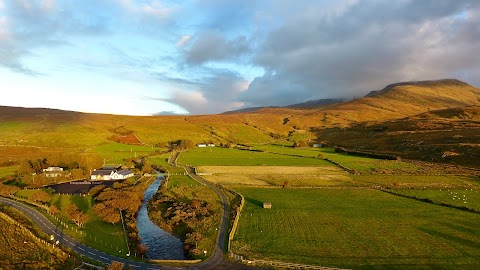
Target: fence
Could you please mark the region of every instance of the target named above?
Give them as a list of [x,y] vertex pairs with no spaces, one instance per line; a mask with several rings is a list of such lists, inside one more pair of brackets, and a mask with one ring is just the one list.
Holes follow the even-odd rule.
[[59,248],[55,248],[55,245],[46,241],[45,240],[38,237],[34,234],[28,229],[18,222],[11,218],[11,217],[4,213],[0,212],[0,218],[1,218],[14,225],[18,227],[28,235],[33,238],[36,243],[45,245],[50,251],[59,253],[61,255],[65,256],[69,256],[69,255]]

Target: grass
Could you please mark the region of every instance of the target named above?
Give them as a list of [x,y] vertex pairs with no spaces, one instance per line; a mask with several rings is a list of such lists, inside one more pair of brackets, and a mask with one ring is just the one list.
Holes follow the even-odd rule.
[[[91,210],[93,199],[89,196],[66,195],[60,194],[55,194],[51,201],[61,212],[60,216],[65,220],[67,220],[66,216],[63,214],[65,210],[70,204],[74,204],[89,216],[89,221],[84,226],[80,228],[71,223],[68,228],[65,228],[64,231],[78,239],[85,244],[94,248],[98,249],[107,253],[121,256],[127,254],[127,248],[125,242],[125,238],[121,223],[114,225],[100,220]],[[83,234],[77,233],[82,230]],[[118,250],[124,251],[121,254]]]
[[[193,199],[197,199],[201,201],[207,202],[208,206],[207,206],[213,216],[211,219],[206,218],[196,223],[192,223],[189,225],[194,227],[196,231],[200,232],[206,237],[196,243],[195,249],[199,251],[199,254],[193,255],[194,259],[204,259],[202,251],[206,250],[211,255],[215,247],[218,231],[217,229],[219,225],[221,216],[221,202],[216,192],[208,187],[201,184],[187,176],[181,175],[171,175],[167,185],[167,189],[163,194],[175,198],[176,201],[190,204]],[[182,238],[185,238],[186,223],[181,224],[173,228],[173,232]],[[159,222],[154,219],[161,219],[157,216],[162,213],[159,213],[154,212],[150,214],[154,222]],[[204,224],[206,219],[209,224]],[[165,212],[167,209],[163,209]],[[165,206],[160,206],[161,208]]]
[[434,188],[438,189],[442,188],[446,189],[459,188],[480,188],[480,178],[476,176],[441,175],[353,175],[352,178],[360,184],[370,185],[374,184],[387,186],[395,188]]
[[[61,212],[56,216],[68,224],[68,228],[61,226],[58,222],[47,215],[57,226],[83,243],[94,248],[98,249],[107,253],[121,256],[127,253],[127,248],[125,242],[125,238],[122,227],[120,223],[113,225],[100,220],[91,210],[93,200],[91,196],[66,195],[62,194],[54,194],[50,202],[51,205],[55,205]],[[78,227],[69,221],[65,213],[67,207],[72,204],[75,204],[78,208],[89,216],[89,221],[82,227]],[[17,192],[15,195],[20,197],[27,198],[38,190],[30,190],[24,189]],[[118,250],[125,251],[122,253],[117,253]]]
[[[359,269],[478,269],[480,265],[480,226],[477,221],[480,215],[429,204],[373,190],[271,189],[237,188],[236,190],[245,196],[246,202],[240,221],[239,228],[232,244],[235,252],[246,256],[291,262]],[[272,202],[273,209],[262,209],[262,202]]]
[[8,167],[0,167],[0,178],[11,175],[14,175],[18,169],[20,167],[18,166],[12,166]]
[[153,156],[147,158],[148,161],[155,165],[160,166],[161,166],[167,169],[169,173],[174,174],[182,174],[186,171],[181,167],[173,166],[169,165],[167,161],[170,155],[170,153],[166,153],[166,154],[157,155]]
[[309,167],[277,166],[202,166],[197,168],[200,173],[204,173],[203,177],[212,182],[228,186],[281,186],[287,181],[289,186],[337,186],[352,185],[351,177],[345,172],[337,167],[331,166]]
[[169,178],[167,185],[168,190],[169,189],[174,187],[183,186],[200,186],[201,184],[196,181],[192,179],[188,176],[184,175],[170,175]]
[[223,166],[227,165],[238,166],[270,166],[274,165],[283,166],[317,166],[332,165],[330,162],[312,157],[298,157],[266,152],[259,152],[244,150],[215,147],[209,147],[207,148],[197,148],[191,149],[181,154],[178,163],[199,166]]
[[[58,253],[54,253],[45,246],[37,244],[33,238],[17,226],[0,217],[0,238],[2,243],[0,246],[0,269],[67,269],[66,261],[67,257]],[[72,269],[73,267],[67,267]]]
[[106,158],[106,163],[115,164],[123,164],[125,159],[143,156],[155,152],[153,151],[162,150],[165,148],[159,148],[150,146],[136,145],[129,145],[112,142],[110,143],[106,143],[92,148],[87,151],[89,152],[98,153],[101,158]]
[[453,189],[431,190],[419,190],[403,189],[399,189],[394,192],[410,196],[414,196],[425,199],[430,199],[437,203],[445,203],[456,206],[462,207],[466,207],[480,211],[480,191],[477,189]]

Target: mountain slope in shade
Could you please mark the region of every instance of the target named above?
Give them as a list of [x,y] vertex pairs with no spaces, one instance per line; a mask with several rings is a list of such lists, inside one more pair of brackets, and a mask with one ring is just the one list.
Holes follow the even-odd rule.
[[343,102],[346,100],[344,99],[321,99],[317,100],[311,100],[301,103],[284,106],[274,106],[254,107],[250,107],[236,110],[232,111],[228,111],[221,114],[228,114],[249,113],[254,113],[262,110],[271,109],[283,109],[281,108],[290,109],[307,109],[318,108]]
[[439,110],[443,109],[476,105],[480,105],[480,90],[466,83],[456,80],[450,79],[446,80],[415,82],[394,84],[388,86],[382,90],[370,93],[366,97],[343,103],[326,108],[308,112],[294,116],[290,120],[298,126],[305,128],[316,127],[349,126],[351,123],[371,121],[387,121],[415,115],[432,110]]

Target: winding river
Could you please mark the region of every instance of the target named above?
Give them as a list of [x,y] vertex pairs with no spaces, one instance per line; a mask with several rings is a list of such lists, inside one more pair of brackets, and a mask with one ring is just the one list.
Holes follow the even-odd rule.
[[148,249],[146,255],[148,259],[171,260],[184,260],[185,258],[183,251],[183,245],[180,240],[169,233],[160,228],[151,221],[148,215],[147,208],[148,201],[150,200],[157,191],[164,176],[159,175],[155,181],[145,190],[143,203],[137,215],[137,225],[141,242],[142,244],[146,245]]

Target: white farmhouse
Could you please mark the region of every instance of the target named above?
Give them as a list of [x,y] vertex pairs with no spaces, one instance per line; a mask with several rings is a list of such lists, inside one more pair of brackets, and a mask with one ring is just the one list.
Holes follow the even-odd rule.
[[112,180],[121,180],[126,179],[130,177],[132,177],[135,175],[129,170],[118,170],[120,171],[116,171],[112,176]]
[[99,169],[98,170],[94,170],[91,175],[91,180],[112,180],[115,173],[115,170],[111,170]]

